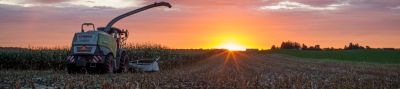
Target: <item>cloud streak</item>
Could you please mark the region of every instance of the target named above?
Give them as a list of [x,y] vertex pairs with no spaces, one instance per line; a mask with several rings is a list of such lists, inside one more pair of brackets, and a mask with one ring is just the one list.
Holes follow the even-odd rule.
[[262,6],[258,9],[265,10],[283,10],[281,9],[286,10],[284,9],[289,10],[316,10],[323,11],[332,10],[336,10],[344,6],[351,5],[347,2],[343,2],[339,3],[330,4],[326,6],[318,7],[319,6],[314,6],[298,2],[290,1],[282,1],[277,3],[276,3],[272,5]]
[[399,10],[400,10],[400,6],[395,6],[397,7],[392,7],[392,9]]
[[94,8],[103,7],[116,8],[120,8],[135,7],[140,6],[145,2],[142,0],[0,0],[0,4],[7,5],[17,6],[24,7],[47,7],[55,7],[59,8],[74,7],[78,6],[91,7],[91,8],[96,7]]

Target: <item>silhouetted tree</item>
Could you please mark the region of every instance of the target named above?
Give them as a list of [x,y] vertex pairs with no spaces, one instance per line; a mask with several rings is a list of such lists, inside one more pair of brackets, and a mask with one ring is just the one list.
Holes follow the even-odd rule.
[[371,47],[370,46],[366,46],[366,49],[371,49]]
[[320,47],[320,45],[314,45],[316,46],[311,46],[306,50],[322,50]]
[[321,49],[320,46],[321,45],[315,45],[315,49]]
[[309,48],[304,44],[303,43],[301,48],[304,50],[307,50]]
[[278,48],[274,45],[272,45],[271,49],[273,50]]
[[281,47],[279,48],[284,49],[300,49],[301,45],[300,47],[300,43],[288,41],[286,42],[282,42]]
[[309,50],[314,49],[314,46],[311,46],[307,49]]
[[357,43],[356,44],[350,43],[349,42],[349,46],[345,46],[345,48],[343,49],[347,50],[360,49],[365,49],[365,47],[361,46]]
[[323,48],[323,50],[335,50],[335,48],[333,47],[329,47],[327,48]]

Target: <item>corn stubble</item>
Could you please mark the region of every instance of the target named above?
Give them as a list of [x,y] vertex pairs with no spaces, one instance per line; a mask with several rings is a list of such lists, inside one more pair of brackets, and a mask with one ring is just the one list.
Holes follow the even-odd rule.
[[[98,88],[105,89],[154,89],[177,88],[252,88],[306,88],[320,88],[324,89],[329,88],[337,89],[360,88],[365,89],[400,88],[400,65],[389,65],[343,62],[333,62],[321,61],[314,59],[303,59],[290,57],[274,54],[253,54],[238,52],[227,52],[207,50],[163,50],[167,48],[149,49],[144,48],[142,49],[136,48],[131,46],[131,55],[142,55],[142,57],[156,55],[162,55],[164,57],[160,63],[161,71],[149,73],[139,73],[133,72],[117,74],[68,74],[64,71],[44,70],[34,70],[4,69],[0,71],[0,87],[7,88],[38,88],[56,88],[73,89],[71,88],[86,89]],[[131,56],[131,59],[137,59],[142,58],[137,56]],[[159,53],[157,54],[148,54],[150,53]]]

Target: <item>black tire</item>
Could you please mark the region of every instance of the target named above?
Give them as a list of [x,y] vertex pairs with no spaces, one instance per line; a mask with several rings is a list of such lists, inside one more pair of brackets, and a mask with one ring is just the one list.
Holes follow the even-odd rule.
[[87,69],[84,67],[76,67],[76,68],[78,72],[78,73],[82,73],[86,74],[87,73]]
[[128,70],[128,61],[127,57],[125,53],[122,53],[120,59],[120,63],[119,67],[117,71],[117,73],[126,73]]
[[78,69],[72,64],[67,64],[67,70],[69,74],[73,74],[77,72],[76,70]]
[[93,68],[88,66],[86,66],[87,73],[91,74],[100,73],[102,72],[98,70],[100,70],[101,69],[98,69],[102,67],[96,68],[98,67]]
[[103,73],[114,73],[114,69],[113,65],[114,67],[113,61],[114,57],[110,54],[105,56],[105,61],[102,69],[103,71]]

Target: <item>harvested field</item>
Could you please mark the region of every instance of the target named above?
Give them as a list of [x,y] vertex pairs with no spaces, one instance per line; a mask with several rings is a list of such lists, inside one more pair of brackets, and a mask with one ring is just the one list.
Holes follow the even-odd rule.
[[225,52],[213,56],[195,63],[184,65],[180,67],[166,70],[161,70],[161,72],[147,73],[134,73],[112,74],[97,75],[83,74],[68,74],[64,71],[52,71],[28,70],[24,71],[20,70],[0,70],[0,88],[12,88],[16,87],[29,88],[33,87],[38,88],[122,88],[145,88],[143,89],[166,88],[320,88],[324,89],[328,88],[343,89],[353,88],[372,89],[383,89],[381,88],[395,89],[400,88],[400,65],[394,64],[370,64],[364,63],[342,62],[320,61],[316,59],[307,59],[297,58],[276,54],[249,54],[237,52]]

